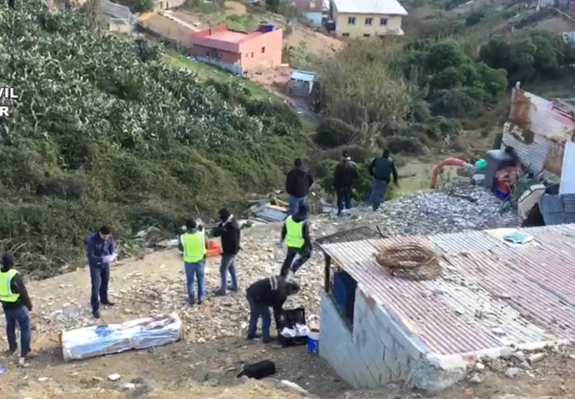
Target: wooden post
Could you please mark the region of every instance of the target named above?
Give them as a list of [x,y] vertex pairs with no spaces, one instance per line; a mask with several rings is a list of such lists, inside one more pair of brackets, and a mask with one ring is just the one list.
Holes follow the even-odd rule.
[[324,279],[324,288],[326,292],[329,292],[330,285],[330,281],[331,263],[332,259],[330,255],[325,254],[325,258]]

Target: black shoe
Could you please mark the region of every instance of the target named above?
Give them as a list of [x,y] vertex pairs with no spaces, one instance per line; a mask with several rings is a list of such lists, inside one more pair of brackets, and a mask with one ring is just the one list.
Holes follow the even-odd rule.
[[247,339],[247,340],[251,340],[256,339],[261,337],[261,334],[257,334],[257,333],[255,334],[248,334]]
[[105,302],[101,302],[102,305],[109,306],[111,307],[115,305],[115,303],[114,302],[106,301]]
[[265,337],[267,338],[263,338],[262,341],[264,344],[268,344],[274,342],[275,340],[275,338],[271,337]]
[[17,347],[13,349],[9,349],[5,351],[4,350],[4,355],[7,356],[13,356],[16,352],[18,349]]
[[198,305],[202,305],[204,301],[205,300],[199,300],[197,301]]
[[99,310],[94,310],[92,313],[93,317],[97,319],[101,318],[100,317],[100,313]]
[[220,289],[214,292],[215,297],[216,296],[226,296],[226,291],[221,289]]

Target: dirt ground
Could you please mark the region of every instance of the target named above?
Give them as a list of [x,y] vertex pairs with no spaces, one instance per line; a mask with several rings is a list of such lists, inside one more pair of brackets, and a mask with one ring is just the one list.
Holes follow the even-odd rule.
[[[224,335],[221,330],[229,328],[222,319],[235,320],[245,326],[247,318],[243,296],[232,298],[211,298],[203,306],[185,311],[193,313],[183,318],[186,328],[185,341],[168,346],[67,363],[63,363],[57,335],[61,330],[96,323],[89,315],[88,293],[89,281],[87,270],[83,269],[46,280],[29,282],[28,287],[35,305],[33,314],[34,336],[33,347],[38,356],[26,367],[19,367],[16,358],[0,357],[0,366],[6,366],[7,371],[0,375],[0,394],[7,399],[28,398],[38,399],[59,398],[70,395],[76,398],[171,398],[176,397],[213,398],[296,398],[300,395],[292,390],[286,391],[277,380],[288,380],[308,391],[311,397],[326,399],[344,398],[403,399],[430,397],[449,399],[514,399],[573,398],[575,394],[575,349],[567,349],[555,354],[550,353],[530,371],[514,379],[503,377],[504,370],[483,371],[480,384],[464,383],[438,395],[406,390],[400,385],[393,384],[378,392],[355,391],[337,377],[320,357],[308,354],[305,347],[285,348],[244,341],[241,328]],[[102,323],[120,322],[156,313],[170,304],[176,309],[183,308],[183,276],[180,256],[177,251],[169,250],[149,254],[142,259],[129,259],[121,262],[112,269],[111,291],[116,307],[103,309]],[[270,255],[263,241],[278,234],[278,225],[266,225],[244,230],[245,244],[240,263],[240,282],[252,274],[250,261],[268,259]],[[242,364],[270,358],[276,363],[278,371],[274,378],[260,383],[236,378]],[[218,277],[217,258],[209,260],[207,268],[207,285],[210,290],[217,286]],[[321,256],[309,265],[305,272],[321,281]],[[118,381],[108,381],[108,375],[119,373],[121,377]],[[308,292],[319,292],[321,285],[309,288]],[[240,302],[240,307],[233,307],[231,301]],[[198,333],[208,338],[197,339]]]

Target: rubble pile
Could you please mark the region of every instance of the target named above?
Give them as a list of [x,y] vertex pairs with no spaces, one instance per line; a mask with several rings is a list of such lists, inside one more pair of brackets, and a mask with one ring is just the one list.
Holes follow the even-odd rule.
[[[280,224],[271,223],[243,229],[242,248],[237,258],[238,276],[242,291],[223,297],[215,297],[211,294],[219,287],[219,258],[209,258],[206,268],[206,286],[208,293],[208,300],[200,306],[190,307],[185,303],[185,280],[178,253],[174,250],[166,251],[165,264],[159,263],[153,275],[132,269],[121,276],[113,271],[111,289],[113,298],[121,298],[114,310],[118,319],[105,321],[122,321],[155,314],[177,312],[187,329],[185,337],[188,342],[203,343],[226,337],[243,336],[248,322],[248,308],[244,291],[247,286],[258,279],[279,273],[282,259],[275,259],[274,251],[280,238]],[[363,226],[370,227],[377,238],[377,226],[387,235],[429,234],[517,225],[517,218],[509,213],[500,214],[498,201],[490,194],[480,189],[473,188],[466,191],[459,191],[452,195],[442,192],[425,193],[401,198],[385,203],[379,212],[353,210],[349,217],[334,218],[327,214],[313,216],[311,223],[312,238],[317,239],[339,232]],[[63,301],[57,297],[47,298],[38,311],[36,329],[41,333],[58,332],[95,324],[88,302],[89,291],[83,291],[80,298],[70,296]],[[319,318],[320,292],[324,283],[323,269],[324,265],[321,253],[316,249],[312,257],[297,273],[302,289],[296,297],[288,299],[287,307],[304,307],[310,322]],[[71,287],[59,287],[64,291]]]
[[481,356],[475,365],[470,367],[468,378],[469,383],[480,383],[492,373],[497,373],[511,379],[525,375],[533,377],[537,368],[537,364],[541,362],[549,355],[558,355],[567,358],[573,359],[574,355],[569,355],[570,346],[566,345],[554,345],[552,346],[546,346],[532,350],[521,350],[516,347],[507,346],[502,348],[500,353],[492,356],[486,355]]

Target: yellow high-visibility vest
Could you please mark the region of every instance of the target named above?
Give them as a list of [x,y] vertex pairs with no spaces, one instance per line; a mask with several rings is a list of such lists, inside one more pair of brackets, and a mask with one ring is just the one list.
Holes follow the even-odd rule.
[[13,303],[17,302],[20,297],[20,294],[12,292],[11,285],[12,279],[13,281],[14,276],[18,274],[18,271],[14,269],[11,269],[5,272],[0,272],[0,302],[9,303]]
[[305,221],[297,222],[294,221],[292,216],[289,216],[286,220],[286,243],[287,247],[300,249],[304,247],[305,241],[303,235],[303,229]]
[[196,263],[201,261],[205,256],[207,251],[205,246],[205,242],[206,238],[204,233],[199,231],[192,234],[186,233],[181,236],[181,242],[183,247],[184,255],[184,262],[189,263]]

